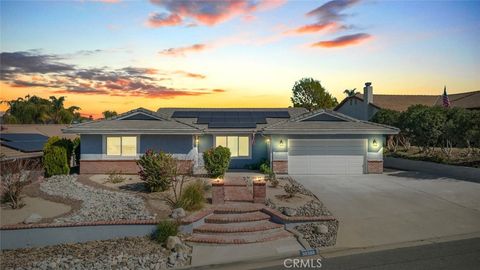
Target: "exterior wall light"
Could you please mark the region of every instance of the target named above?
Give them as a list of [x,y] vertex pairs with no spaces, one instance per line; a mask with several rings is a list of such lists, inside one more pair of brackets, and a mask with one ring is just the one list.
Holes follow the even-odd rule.
[[269,143],[270,141],[270,139],[268,138],[266,138],[266,142]]
[[279,145],[281,147],[285,146],[284,145],[284,144],[283,140],[280,140]]
[[198,148],[199,142],[199,138],[197,135],[195,138],[195,146],[197,146]]
[[378,146],[378,144],[375,138],[372,143],[373,147],[377,148]]

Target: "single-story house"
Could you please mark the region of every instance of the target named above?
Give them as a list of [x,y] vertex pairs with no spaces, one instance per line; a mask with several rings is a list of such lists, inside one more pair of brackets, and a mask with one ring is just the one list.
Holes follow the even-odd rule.
[[[413,105],[420,104],[428,106],[442,105],[443,103],[442,95],[397,95],[373,94],[373,89],[370,83],[366,83],[363,94],[359,93],[353,96],[347,97],[334,108],[333,110],[358,119],[369,120],[373,117],[378,110],[383,109],[388,109],[403,112]],[[448,95],[450,106],[463,108],[471,110],[480,110],[480,91],[468,92]]]
[[164,108],[155,112],[143,108],[139,108],[108,119],[73,125],[63,131],[67,133],[79,134],[81,139],[80,173],[107,173],[114,170],[133,174],[139,172],[135,161],[149,149],[170,153],[181,162],[193,167],[194,171],[202,171],[203,163],[203,153],[210,148],[221,145],[229,148],[232,156],[230,165],[231,169],[241,169],[264,160],[268,160],[275,172],[295,174],[348,174],[381,173],[383,169],[383,144],[385,135],[399,133],[396,128],[359,120],[334,111],[324,110],[309,112],[302,108],[248,108],[235,109],[203,108]]

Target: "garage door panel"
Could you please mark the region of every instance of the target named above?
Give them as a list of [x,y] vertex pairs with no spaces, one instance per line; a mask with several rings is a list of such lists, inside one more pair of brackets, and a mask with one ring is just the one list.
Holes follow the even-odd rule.
[[325,174],[336,175],[334,174],[349,175],[362,174],[364,170],[364,156],[366,151],[365,140],[311,140],[289,140],[288,159],[288,169],[290,174]]

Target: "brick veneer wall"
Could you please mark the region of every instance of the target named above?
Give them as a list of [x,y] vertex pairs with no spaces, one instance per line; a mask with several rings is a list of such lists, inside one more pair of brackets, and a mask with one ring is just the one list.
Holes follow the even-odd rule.
[[224,183],[223,181],[219,182],[212,181],[212,204],[216,205],[217,204],[224,204],[225,202],[225,194]]
[[288,172],[288,161],[284,160],[280,161],[273,161],[272,167],[274,172],[280,174],[287,174]]
[[379,174],[383,173],[383,161],[367,161],[367,173],[374,174]]
[[[135,160],[80,160],[80,174],[105,174],[109,173],[113,171],[119,172],[123,174],[136,174],[139,172],[139,168]],[[183,174],[188,171],[191,172],[193,169],[193,161],[189,160],[178,160],[177,165]]]
[[266,195],[266,183],[262,181],[263,182],[253,182],[253,197],[254,203],[260,203],[264,204],[265,203]]

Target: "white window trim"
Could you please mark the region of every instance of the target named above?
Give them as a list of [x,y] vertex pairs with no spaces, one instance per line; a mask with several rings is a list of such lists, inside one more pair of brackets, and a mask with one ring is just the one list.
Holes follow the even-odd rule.
[[[111,134],[107,135],[102,135],[102,159],[119,160],[126,160],[137,159],[141,156],[140,151],[140,136],[138,135]],[[131,156],[113,155],[107,155],[107,137],[136,137],[136,155]]]
[[[247,156],[241,156],[231,157],[231,159],[251,159],[252,157],[252,150],[251,135],[239,134],[241,135],[235,134],[237,135],[217,134],[219,135],[214,135],[213,146],[214,147],[216,147],[217,143],[216,145],[217,136],[224,137],[232,136],[239,137],[247,137],[248,139],[249,151],[249,155]],[[228,139],[227,140],[228,142]]]

